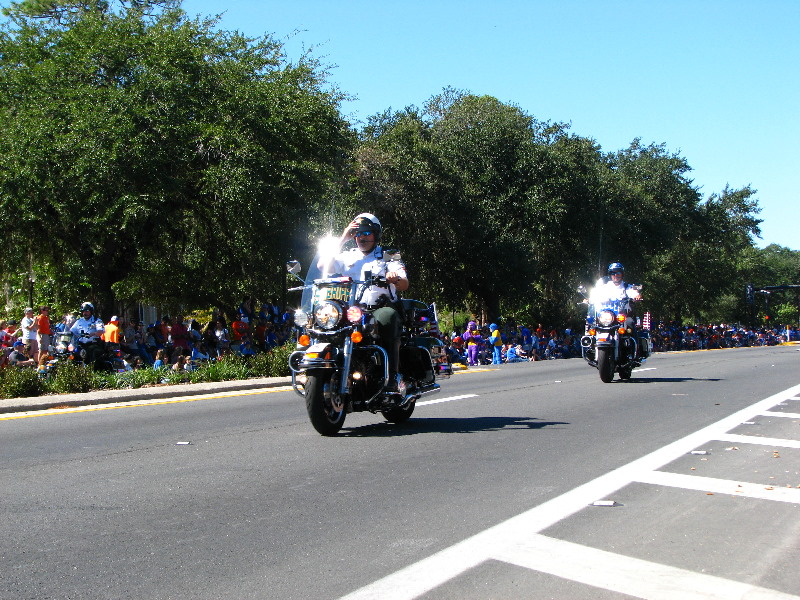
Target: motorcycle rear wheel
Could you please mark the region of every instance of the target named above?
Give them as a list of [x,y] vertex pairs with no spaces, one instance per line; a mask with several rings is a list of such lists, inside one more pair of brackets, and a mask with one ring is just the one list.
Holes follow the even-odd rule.
[[613,382],[615,367],[612,348],[598,347],[596,351],[597,365],[601,381],[605,383]]
[[[333,406],[332,401],[324,397],[325,386],[334,387],[335,382],[330,371],[321,373],[309,374],[305,386],[305,396],[308,415],[314,429],[323,436],[334,436],[342,429],[346,415],[343,405],[340,410]],[[332,394],[336,392],[331,390]]]

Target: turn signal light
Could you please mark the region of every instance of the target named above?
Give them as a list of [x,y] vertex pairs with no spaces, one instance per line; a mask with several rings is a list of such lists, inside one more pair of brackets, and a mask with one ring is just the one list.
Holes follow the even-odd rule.
[[590,334],[588,335],[595,336],[596,334],[596,330],[594,329],[590,329],[588,333]]
[[626,315],[621,313],[617,315],[617,321],[621,323],[625,321],[626,319]]
[[623,327],[622,327],[618,329],[619,334],[624,335],[626,333],[626,329]]
[[352,341],[355,343],[359,343],[363,340],[363,336],[361,332],[359,331],[353,331],[350,336]]
[[303,334],[299,336],[298,341],[298,345],[303,346],[309,346],[310,344],[310,338],[307,334]]

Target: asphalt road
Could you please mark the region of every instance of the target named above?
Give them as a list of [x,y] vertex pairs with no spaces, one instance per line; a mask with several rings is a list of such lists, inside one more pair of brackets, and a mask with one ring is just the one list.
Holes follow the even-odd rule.
[[340,437],[322,438],[308,424],[302,399],[289,390],[248,391],[233,396],[170,398],[161,402],[0,415],[0,599],[158,599],[435,598],[800,598],[800,348],[782,347],[655,355],[629,382],[601,383],[596,371],[579,359],[517,364],[460,373],[443,383],[441,394],[425,397],[408,423],[396,427],[371,414],[350,414]]

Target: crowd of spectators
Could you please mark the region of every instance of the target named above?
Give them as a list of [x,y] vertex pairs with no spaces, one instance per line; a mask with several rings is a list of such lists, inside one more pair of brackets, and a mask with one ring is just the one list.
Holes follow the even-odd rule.
[[[223,314],[216,314],[205,324],[177,313],[173,318],[165,314],[158,322],[144,323],[135,318],[112,317],[106,324],[102,338],[107,346],[118,355],[121,368],[132,369],[149,367],[190,370],[200,363],[232,354],[248,357],[282,345],[292,337],[295,325],[292,311],[279,308],[274,302],[264,303],[257,311],[252,300],[248,299],[241,304],[230,324]],[[545,327],[541,324],[535,327],[508,322],[499,328],[499,337],[493,337],[489,325],[475,325],[477,330],[466,336],[467,325],[442,336],[452,362],[466,365],[491,364],[495,358],[495,347],[499,347],[500,362],[507,363],[578,357],[582,356],[580,341],[583,332],[568,328]],[[59,351],[67,352],[71,337],[69,333],[78,313],[67,314],[56,324],[49,319],[49,307],[41,306],[36,313],[32,307],[25,308],[21,320],[0,320],[0,366],[31,367],[45,372],[48,364]],[[698,350],[769,345],[800,340],[798,328],[748,327],[740,325],[686,325],[675,323],[659,323],[650,330],[654,352]],[[476,345],[472,352],[468,352],[468,345]]]
[[[674,323],[660,323],[650,330],[654,352],[700,350],[726,348],[774,345],[791,341],[800,341],[800,330],[796,327],[748,327],[741,325],[720,324],[716,325],[686,325]],[[568,328],[545,327],[540,324],[536,328],[510,323],[500,328],[502,344],[501,349],[502,362],[507,363],[578,357],[582,356],[580,340],[584,332]],[[443,337],[452,362],[470,366],[467,343],[477,343],[476,359],[473,364],[485,365],[493,363],[493,345],[489,325],[478,326],[479,337],[465,336],[467,324]]]
[[[145,323],[136,318],[113,316],[104,325],[103,346],[115,359],[118,370],[144,368],[166,368],[176,370],[191,370],[204,361],[214,360],[232,354],[247,357],[281,346],[291,338],[294,326],[293,311],[280,309],[274,302],[262,304],[260,310],[255,310],[252,300],[245,300],[229,323],[223,314],[215,312],[211,319],[203,323],[179,314],[172,317],[166,314],[157,322]],[[40,307],[39,316],[33,317],[33,308],[25,308],[23,319],[19,322],[14,319],[0,322],[0,366],[33,367],[45,373],[57,355],[75,354],[79,349],[70,330],[78,317],[77,313],[67,313],[57,324],[49,320],[49,307]]]

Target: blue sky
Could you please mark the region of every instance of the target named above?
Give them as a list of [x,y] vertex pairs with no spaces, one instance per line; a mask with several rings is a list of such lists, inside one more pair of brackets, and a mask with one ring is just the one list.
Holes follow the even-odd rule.
[[329,81],[357,99],[344,103],[343,112],[356,122],[385,109],[419,105],[448,86],[514,104],[538,119],[570,123],[572,132],[595,139],[606,152],[624,149],[637,136],[646,144],[658,143],[686,158],[693,170],[690,175],[704,196],[750,185],[757,191],[763,221],[761,247],[773,242],[800,251],[798,192],[800,127],[800,0],[630,0],[429,1],[298,0],[283,2],[267,0],[184,0],[183,7],[191,16],[223,14],[218,27],[256,36],[268,33],[285,42],[290,61],[308,49],[332,67]]

